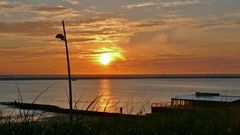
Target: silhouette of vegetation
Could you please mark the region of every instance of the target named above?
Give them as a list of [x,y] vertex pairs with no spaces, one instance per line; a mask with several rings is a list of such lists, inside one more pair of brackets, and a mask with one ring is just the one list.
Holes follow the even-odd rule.
[[92,135],[96,134],[101,135],[142,135],[146,134],[165,135],[228,135],[236,135],[240,134],[240,122],[239,111],[233,110],[219,109],[206,108],[208,109],[198,109],[190,111],[179,112],[165,113],[157,115],[138,116],[130,117],[120,116],[116,117],[94,116],[75,115],[73,121],[69,121],[68,117],[61,116],[57,116],[53,118],[49,118],[44,121],[33,121],[27,120],[20,122],[14,122],[6,120],[4,121],[1,120],[0,127],[0,133],[6,135],[27,135],[25,134],[34,135],[77,135],[88,135],[88,134]]

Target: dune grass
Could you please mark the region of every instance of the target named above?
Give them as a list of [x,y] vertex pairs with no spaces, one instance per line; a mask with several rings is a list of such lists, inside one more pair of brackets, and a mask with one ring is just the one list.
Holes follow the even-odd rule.
[[153,135],[240,135],[240,117],[238,111],[234,110],[224,109],[218,109],[206,108],[204,109],[198,109],[190,111],[178,112],[173,112],[154,115],[141,116],[127,117],[122,116],[118,117],[108,117],[78,116],[74,116],[74,120],[71,122],[66,118],[59,117],[52,120],[33,122],[35,121],[25,121],[18,123],[5,121],[0,123],[0,134],[7,135],[74,135],[146,135],[150,134]]

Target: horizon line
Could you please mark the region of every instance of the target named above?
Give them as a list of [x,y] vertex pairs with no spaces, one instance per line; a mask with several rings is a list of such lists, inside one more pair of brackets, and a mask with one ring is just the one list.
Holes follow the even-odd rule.
[[[84,74],[85,75],[72,75],[72,80],[83,79],[138,79],[157,78],[240,78],[240,74],[110,74],[112,75],[106,74],[97,74],[99,75],[93,74],[88,75]],[[64,80],[68,78],[67,75],[0,75],[0,80]]]

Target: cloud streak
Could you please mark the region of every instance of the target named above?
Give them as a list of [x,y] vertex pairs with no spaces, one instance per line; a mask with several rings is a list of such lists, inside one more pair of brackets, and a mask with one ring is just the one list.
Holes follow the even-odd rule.
[[68,2],[72,4],[77,4],[81,1],[79,0],[62,0]]
[[138,8],[152,6],[157,5],[157,3],[153,2],[145,2],[143,3],[132,4],[125,6],[124,7],[128,9]]
[[178,7],[191,5],[200,3],[200,1],[198,0],[184,0],[178,1],[174,0],[174,1],[156,2],[146,2],[140,3],[130,4],[126,6],[123,7],[129,9],[140,8],[154,6],[165,8]]
[[[92,18],[94,19],[89,19],[78,21],[77,20],[71,21],[66,21],[67,28],[69,36],[69,42],[80,43],[115,43],[125,38],[131,37],[138,33],[146,32],[161,31],[170,30],[179,31],[177,30],[186,31],[207,30],[225,28],[239,28],[240,26],[239,21],[220,22],[208,23],[201,23],[190,19],[186,19],[182,18],[183,19],[169,20],[169,19],[141,21],[130,21],[125,19],[117,18]],[[41,37],[46,39],[50,38],[61,31],[62,31],[61,24],[60,22],[46,21],[33,21],[31,22],[0,22],[0,29],[1,29],[0,33],[11,34],[21,34],[25,36],[34,37]],[[61,8],[55,10],[66,10]],[[43,10],[49,10],[48,8]]]

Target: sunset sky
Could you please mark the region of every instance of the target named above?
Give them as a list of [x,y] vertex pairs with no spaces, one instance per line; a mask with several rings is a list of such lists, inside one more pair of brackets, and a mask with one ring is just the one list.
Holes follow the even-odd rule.
[[55,39],[55,35],[62,32],[62,28],[61,19],[65,21],[68,39],[72,74],[161,74],[172,73],[176,74],[199,73],[240,73],[240,0],[0,0],[0,75],[59,75],[67,73],[65,50],[64,42],[59,40]]

